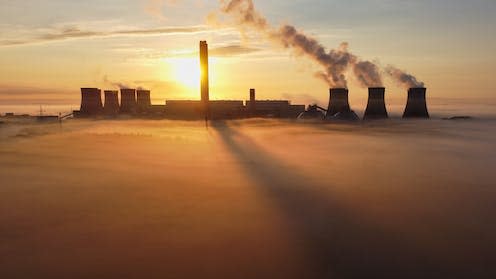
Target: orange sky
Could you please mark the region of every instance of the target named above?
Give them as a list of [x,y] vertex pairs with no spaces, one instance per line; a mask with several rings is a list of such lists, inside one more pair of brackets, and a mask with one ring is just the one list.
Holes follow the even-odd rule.
[[[314,77],[315,72],[322,69],[315,62],[273,45],[255,32],[241,34],[235,25],[208,26],[206,17],[220,5],[214,1],[178,1],[174,4],[164,1],[125,1],[120,6],[99,3],[92,6],[59,0],[50,7],[41,6],[36,0],[25,3],[10,3],[1,13],[0,29],[4,35],[0,42],[0,104],[16,103],[26,100],[34,100],[48,104],[53,103],[79,104],[79,87],[117,88],[119,84],[129,86],[139,86],[151,89],[155,103],[162,103],[166,99],[199,99],[197,57],[199,40],[208,40],[211,53],[211,98],[216,99],[247,99],[249,87],[257,88],[257,97],[264,99],[289,98],[298,103],[327,102],[329,85]],[[353,4],[315,0],[288,4],[284,1],[269,3],[255,2],[257,9],[268,18],[274,27],[282,23],[290,23],[321,42],[327,49],[336,48],[343,41],[349,42],[351,51],[361,58],[373,61],[385,66],[391,64],[412,73],[425,83],[431,98],[458,98],[493,99],[496,87],[492,81],[492,70],[496,64],[496,56],[491,53],[496,44],[493,36],[487,36],[494,27],[494,21],[489,12],[496,5],[482,0],[476,1],[469,7],[461,1],[450,2],[455,7],[447,8],[440,5],[443,1],[428,3],[379,5],[377,1],[359,1]],[[352,75],[348,75],[352,101],[360,102],[366,98],[366,89],[360,87]],[[406,90],[385,77],[389,98],[403,100]],[[306,4],[313,6],[301,13]],[[66,9],[64,14],[53,8]],[[314,7],[329,11],[325,13]]]

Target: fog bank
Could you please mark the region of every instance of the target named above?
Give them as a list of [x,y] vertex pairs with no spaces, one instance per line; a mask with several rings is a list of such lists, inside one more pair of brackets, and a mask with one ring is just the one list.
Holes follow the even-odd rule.
[[283,121],[253,119],[244,121],[214,122],[207,130],[202,122],[146,121],[66,121],[63,126],[28,123],[0,123],[0,266],[5,278],[86,278],[334,278],[376,277],[381,278],[449,278],[457,277],[488,278],[495,274],[493,268],[496,228],[492,215],[496,209],[495,181],[496,149],[496,120],[446,121],[410,121],[394,120],[345,125],[302,124]]

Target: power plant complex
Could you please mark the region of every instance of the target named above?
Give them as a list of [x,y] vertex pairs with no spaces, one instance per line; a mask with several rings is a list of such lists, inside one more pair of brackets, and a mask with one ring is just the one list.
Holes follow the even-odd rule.
[[[329,104],[327,109],[314,105],[292,105],[289,100],[256,100],[256,89],[250,89],[249,100],[210,100],[209,85],[208,46],[207,41],[200,41],[201,88],[201,100],[167,100],[164,105],[151,105],[151,92],[147,90],[126,88],[120,90],[120,103],[118,91],[110,90],[104,91],[104,102],[102,103],[102,91],[97,88],[81,88],[81,106],[79,111],[74,111],[74,116],[80,118],[126,115],[136,117],[146,117],[184,120],[205,119],[236,119],[252,117],[292,118],[307,119],[321,119],[329,121],[338,120],[360,120],[357,115],[349,106],[349,91],[345,88],[330,88]],[[408,92],[408,99],[403,118],[429,118],[426,100],[426,88],[411,88]],[[385,102],[385,88],[378,87],[369,89],[369,98],[363,118],[364,120],[389,118]]]

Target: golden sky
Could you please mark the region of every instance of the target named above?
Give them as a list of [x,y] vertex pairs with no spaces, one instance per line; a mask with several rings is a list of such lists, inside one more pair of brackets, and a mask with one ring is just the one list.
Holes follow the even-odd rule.
[[[79,2],[65,0],[45,1],[5,1],[0,12],[0,87],[0,104],[17,103],[27,100],[38,100],[45,103],[79,104],[79,87],[98,87],[104,89],[115,89],[122,86],[151,88],[154,103],[163,103],[165,99],[199,99],[198,41],[207,39],[210,47],[211,99],[247,99],[249,88],[256,88],[258,99],[292,99],[295,103],[327,102],[329,85],[314,76],[322,68],[319,64],[291,50],[275,45],[254,29],[240,32],[238,25],[223,17],[214,25],[210,16],[222,5],[217,1],[186,0],[172,1],[116,0],[103,2],[94,0]],[[496,24],[493,15],[496,11],[496,2],[487,0],[465,1],[397,1],[375,0],[335,1],[324,0],[296,1],[255,1],[255,7],[276,28],[283,24],[291,24],[300,31],[317,40],[328,50],[338,48],[341,42],[349,42],[349,49],[361,59],[368,60],[382,66],[393,65],[414,75],[426,85],[431,98],[457,98],[494,99],[495,84],[492,80],[492,70],[496,64],[494,31]],[[348,72],[347,77],[352,100],[366,100],[366,88],[361,87],[352,74]],[[403,99],[406,90],[384,76],[389,98]]]

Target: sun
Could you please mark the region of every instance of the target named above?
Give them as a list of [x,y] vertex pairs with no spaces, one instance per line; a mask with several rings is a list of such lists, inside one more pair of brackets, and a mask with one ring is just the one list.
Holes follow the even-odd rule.
[[170,58],[165,61],[171,66],[174,80],[179,83],[187,87],[194,88],[199,87],[201,73],[199,59],[195,58]]

